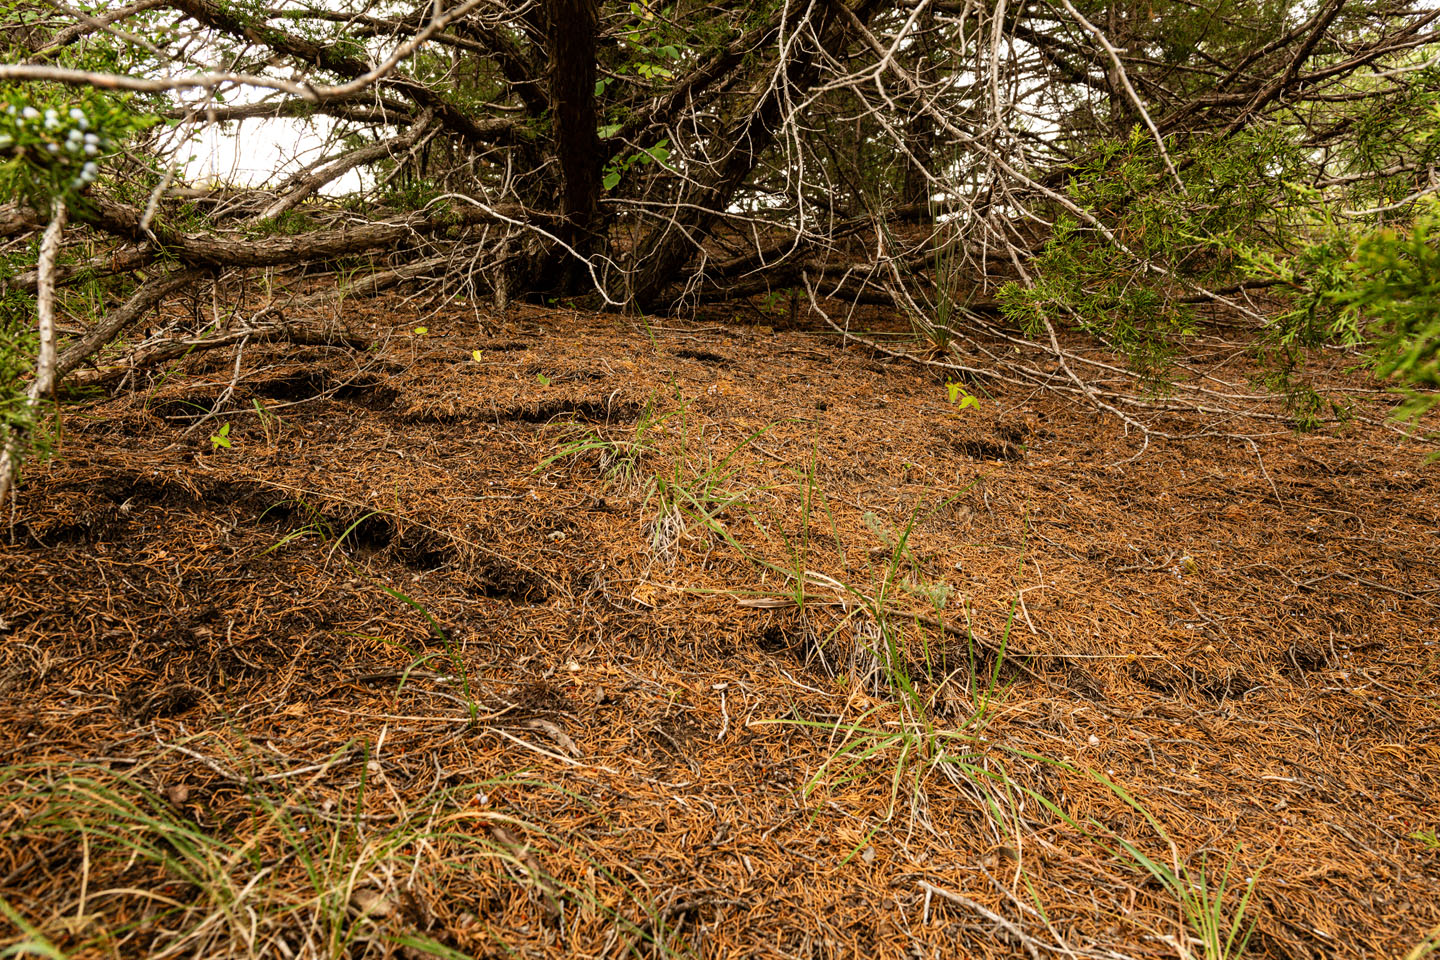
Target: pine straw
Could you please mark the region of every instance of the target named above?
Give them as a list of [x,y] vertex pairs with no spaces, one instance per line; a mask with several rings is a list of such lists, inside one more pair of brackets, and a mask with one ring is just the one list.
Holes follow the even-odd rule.
[[[7,769],[0,895],[29,933],[80,955],[246,955],[817,956],[1176,956],[1189,949],[1175,896],[1114,849],[1116,836],[1165,861],[1170,850],[1145,819],[1091,773],[1102,773],[1144,805],[1192,867],[1235,859],[1238,883],[1255,877],[1253,956],[1400,957],[1440,922],[1440,854],[1411,835],[1440,825],[1435,469],[1424,448],[1370,425],[1306,436],[1235,422],[1255,440],[1196,439],[1140,448],[1118,422],[1048,397],[995,392],[978,409],[956,410],[934,377],[810,334],[667,322],[644,333],[617,319],[545,313],[488,331],[440,313],[362,361],[343,351],[249,349],[230,410],[186,434],[187,418],[225,391],[230,359],[197,360],[153,391],[105,401],[67,416],[63,453],[26,483],[3,563],[0,762]],[[628,443],[645,403],[676,411],[639,467],[743,496],[708,524],[689,516],[670,556],[655,551],[656,500],[639,484],[606,483],[598,455],[534,468],[578,431]],[[161,843],[153,864],[107,850],[100,833],[108,791],[225,852],[218,887],[178,880]],[[886,625],[899,632],[917,699],[896,692],[867,646]],[[879,749],[842,777],[837,751],[873,747],[905,729],[917,747]],[[927,724],[964,731],[950,746],[970,771],[938,761]],[[333,841],[320,880],[304,868],[304,835]],[[234,447],[212,452],[208,436],[226,421]],[[923,593],[943,581],[953,590],[939,611]]]

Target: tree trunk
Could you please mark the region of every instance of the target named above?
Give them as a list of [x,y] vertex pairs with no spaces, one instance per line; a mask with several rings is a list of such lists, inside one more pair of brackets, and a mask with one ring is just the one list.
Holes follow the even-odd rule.
[[[595,96],[598,13],[595,0],[550,0],[549,11],[550,81],[556,152],[562,179],[562,239],[582,256],[589,256],[596,248],[600,189],[600,154]],[[589,274],[567,256],[561,272],[561,287],[574,287],[573,278]]]

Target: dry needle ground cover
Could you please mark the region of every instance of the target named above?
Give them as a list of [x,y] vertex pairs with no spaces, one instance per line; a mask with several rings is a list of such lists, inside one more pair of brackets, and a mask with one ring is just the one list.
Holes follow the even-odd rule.
[[[1094,408],[992,382],[951,392],[934,372],[812,330],[520,310],[504,321],[395,303],[347,308],[383,345],[372,349],[248,345],[240,356],[194,356],[137,387],[68,410],[57,456],[30,473],[0,547],[1,948],[50,956],[259,957],[1420,957],[1440,938],[1440,546],[1433,449],[1384,425],[1385,408],[1338,355],[1324,375],[1357,416],[1305,435],[1276,420],[1176,413],[1154,424],[1185,439],[1151,442]],[[1216,330],[1175,371],[1247,395],[1246,351]]]

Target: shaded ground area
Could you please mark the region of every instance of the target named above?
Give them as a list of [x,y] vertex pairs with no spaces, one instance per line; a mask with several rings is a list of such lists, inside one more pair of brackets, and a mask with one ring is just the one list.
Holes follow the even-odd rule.
[[[401,326],[381,350],[248,347],[233,385],[233,356],[192,359],[153,388],[87,407],[67,419],[61,455],[29,477],[0,557],[0,763],[5,764],[0,884],[12,941],[47,942],[82,955],[729,956],[1203,956],[1181,901],[1228,875],[1227,916],[1253,880],[1251,954],[1278,957],[1403,957],[1440,923],[1440,572],[1435,475],[1427,447],[1365,422],[1318,434],[1176,414],[1168,428],[1221,434],[1142,447],[1119,420],[1043,395],[994,388],[963,408],[934,374],[812,332],[537,312],[483,328],[459,312],[414,318],[377,308],[369,320]],[[1182,876],[1169,887],[1120,845],[1121,839]],[[1237,360],[1204,369],[1249,391]],[[1199,352],[1244,356],[1215,336]]]

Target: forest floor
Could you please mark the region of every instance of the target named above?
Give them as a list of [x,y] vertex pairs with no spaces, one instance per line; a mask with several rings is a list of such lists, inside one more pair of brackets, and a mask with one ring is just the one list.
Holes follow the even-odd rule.
[[[81,956],[1066,957],[1221,957],[1202,935],[1207,913],[1255,925],[1248,955],[1299,958],[1420,956],[1440,922],[1440,463],[1383,421],[1386,409],[1338,353],[1311,370],[1369,417],[1303,435],[1276,421],[1174,413],[1158,425],[1192,437],[1149,444],[1117,418],[1061,398],[992,382],[951,397],[942,376],[817,331],[725,322],[650,321],[526,308],[482,325],[463,305],[420,313],[400,301],[346,305],[382,343],[374,350],[259,345],[190,358],[145,387],[71,408],[56,456],[30,472],[0,546],[0,948],[22,944]],[[1248,395],[1247,352],[1219,331],[1201,337],[1176,371]]]

